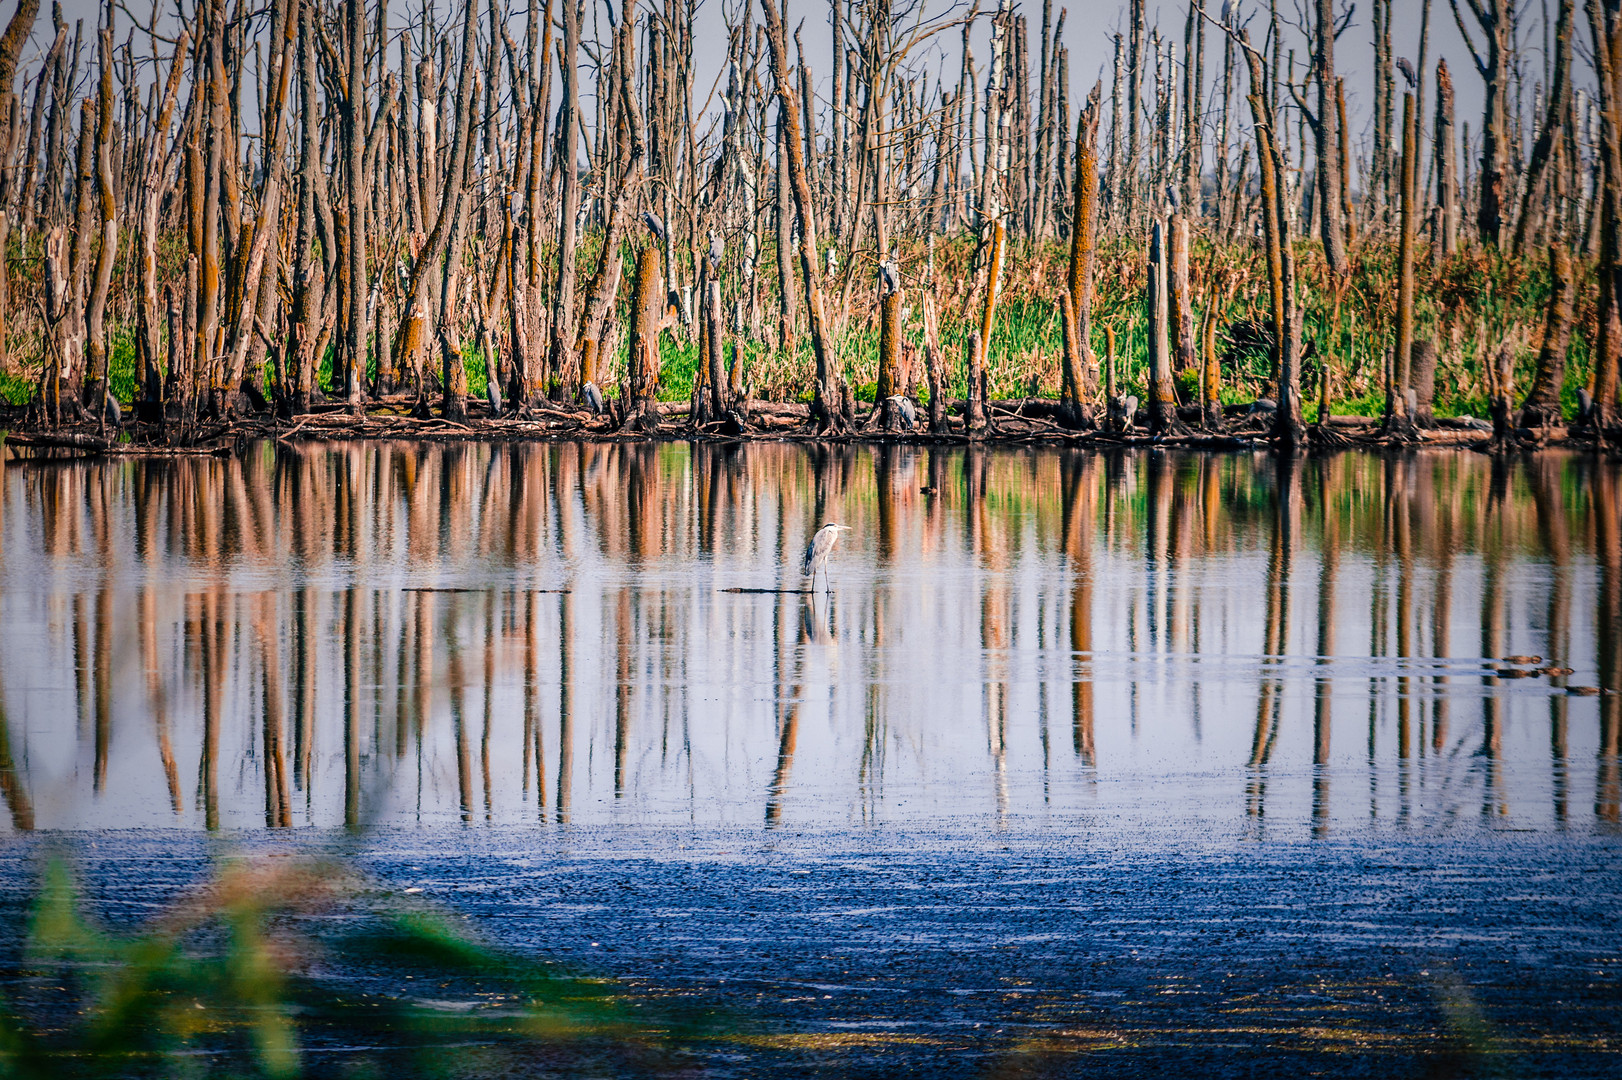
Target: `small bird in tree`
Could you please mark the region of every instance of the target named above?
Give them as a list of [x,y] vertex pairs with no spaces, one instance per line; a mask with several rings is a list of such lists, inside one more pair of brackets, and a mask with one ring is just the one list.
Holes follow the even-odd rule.
[[1410,90],[1417,89],[1418,78],[1414,66],[1406,57],[1399,57],[1396,62],[1396,66],[1404,78]]
[[805,552],[801,573],[812,578],[812,590],[815,591],[815,576],[818,571],[823,571],[825,589],[828,585],[826,568],[829,557],[838,540],[841,531],[849,531],[849,527],[834,523],[828,523],[816,532]]
[[594,415],[601,416],[605,408],[604,400],[600,390],[594,383],[587,381],[582,385],[581,395],[588,407]]
[[893,262],[887,260],[879,263],[878,270],[882,295],[887,297],[900,291],[901,285],[898,271]]
[[711,273],[717,275],[721,272],[724,253],[724,245],[720,236],[713,228],[709,234],[709,243],[708,256]]
[[643,213],[642,220],[658,243],[664,243],[666,238],[666,228],[661,218],[650,210]]

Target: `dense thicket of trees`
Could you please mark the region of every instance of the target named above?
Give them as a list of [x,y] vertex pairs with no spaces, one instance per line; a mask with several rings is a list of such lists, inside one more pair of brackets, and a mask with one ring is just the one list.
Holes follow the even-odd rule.
[[[657,425],[663,340],[690,342],[693,419],[747,421],[750,396],[810,396],[812,418],[828,431],[849,428],[870,380],[887,427],[905,422],[897,401],[932,386],[928,422],[948,428],[942,395],[962,394],[972,430],[994,388],[1051,386],[1064,424],[1120,423],[1127,384],[1141,388],[1152,428],[1222,424],[1223,353],[1245,339],[1264,352],[1277,435],[1291,442],[1337,397],[1378,396],[1394,436],[1428,423],[1439,367],[1461,395],[1489,398],[1502,428],[1563,424],[1576,398],[1582,423],[1615,421],[1621,344],[1622,12],[1609,0],[1550,0],[1536,28],[1511,0],[1433,0],[1456,20],[1486,94],[1483,117],[1457,118],[1448,63],[1430,56],[1431,0],[1419,42],[1392,41],[1393,0],[1373,0],[1364,23],[1343,0],[1179,4],[1174,27],[1152,24],[1145,0],[1124,3],[1108,85],[1073,103],[1065,9],[862,0],[784,11],[777,0],[722,4],[725,64],[700,71],[695,0],[477,1],[409,9],[355,0],[195,0],[145,22],[110,3],[93,27],[21,0],[0,41],[0,315],[10,382],[26,382],[39,423],[101,420],[115,373],[131,367],[134,413],[173,442],[209,420],[270,408],[290,417],[329,397],[357,412],[381,398],[465,420],[472,386],[494,382],[477,408],[521,412],[602,386],[622,418]],[[1372,138],[1350,134],[1336,42],[1370,33],[1375,57]],[[1007,342],[1015,315],[1039,326],[1016,379]]]

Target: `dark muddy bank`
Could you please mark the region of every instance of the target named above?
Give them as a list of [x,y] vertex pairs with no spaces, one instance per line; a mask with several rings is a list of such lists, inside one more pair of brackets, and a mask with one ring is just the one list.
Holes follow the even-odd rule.
[[[200,425],[179,434],[135,419],[113,427],[103,420],[38,428],[18,409],[9,418],[0,411],[0,429],[11,428],[0,444],[4,459],[21,461],[83,456],[228,454],[259,438],[289,442],[361,439],[419,439],[427,442],[705,439],[984,445],[1040,445],[1106,448],[1160,446],[1213,450],[1246,450],[1274,446],[1272,403],[1230,407],[1222,430],[1185,429],[1175,433],[1156,433],[1145,411],[1105,418],[1101,425],[1080,431],[1068,425],[1062,404],[1046,398],[990,402],[984,429],[968,432],[960,408],[934,429],[923,415],[910,424],[887,422],[882,410],[859,406],[854,431],[831,435],[813,422],[810,405],[754,402],[718,421],[693,423],[687,403],[661,403],[659,424],[628,423],[612,415],[562,407],[538,406],[500,414],[476,405],[462,422],[431,415],[404,402],[355,415],[339,404],[286,420],[267,414]],[[1307,448],[1322,450],[1442,446],[1498,451],[1622,446],[1622,429],[1601,433],[1586,423],[1550,428],[1503,428],[1473,417],[1443,418],[1416,429],[1390,433],[1378,417],[1332,416],[1308,429]],[[1189,409],[1189,423],[1198,422],[1197,410]]]

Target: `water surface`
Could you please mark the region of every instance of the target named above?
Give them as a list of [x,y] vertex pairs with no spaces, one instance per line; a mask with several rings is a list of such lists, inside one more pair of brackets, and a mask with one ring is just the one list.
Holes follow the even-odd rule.
[[[597,827],[936,832],[989,837],[1028,826],[1176,844],[1516,830],[1610,833],[1621,811],[1622,471],[1586,455],[1546,454],[1503,460],[1456,452],[1282,460],[1272,456],[801,445],[264,445],[238,459],[190,458],[6,466],[0,491],[0,786],[10,830]],[[810,595],[798,567],[805,542],[825,520],[851,525],[830,565],[831,589]]]

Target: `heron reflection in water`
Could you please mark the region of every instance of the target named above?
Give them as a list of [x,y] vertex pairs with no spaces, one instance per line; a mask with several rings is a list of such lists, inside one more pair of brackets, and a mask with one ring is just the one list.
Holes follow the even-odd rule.
[[827,523],[816,532],[805,552],[801,574],[812,577],[812,591],[814,592],[817,571],[823,572],[825,590],[828,586],[827,563],[841,531],[850,531],[850,527],[834,523]]

